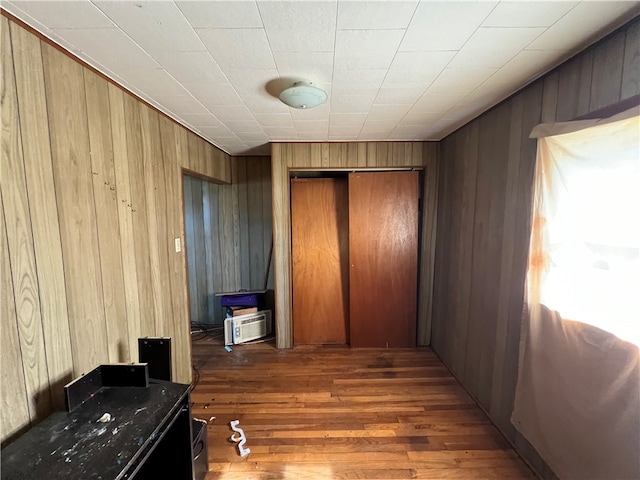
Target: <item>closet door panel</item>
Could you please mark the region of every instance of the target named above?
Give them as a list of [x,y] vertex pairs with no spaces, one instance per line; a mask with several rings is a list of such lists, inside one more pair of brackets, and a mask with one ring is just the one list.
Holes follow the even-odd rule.
[[350,340],[353,347],[414,347],[416,343],[418,224],[418,172],[377,172],[353,173],[349,175],[349,247],[350,269]]
[[324,344],[348,344],[348,279],[349,275],[348,242],[347,178],[323,178],[321,179],[291,179],[292,250],[293,256],[293,325],[295,345]]

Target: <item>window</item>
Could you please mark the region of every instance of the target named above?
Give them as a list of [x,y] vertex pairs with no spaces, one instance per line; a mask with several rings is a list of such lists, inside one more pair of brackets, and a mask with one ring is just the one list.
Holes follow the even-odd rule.
[[636,117],[595,126],[575,132],[539,138],[528,282],[529,303],[539,303],[557,312],[561,318],[586,323],[607,331],[626,341],[640,345],[640,117]]

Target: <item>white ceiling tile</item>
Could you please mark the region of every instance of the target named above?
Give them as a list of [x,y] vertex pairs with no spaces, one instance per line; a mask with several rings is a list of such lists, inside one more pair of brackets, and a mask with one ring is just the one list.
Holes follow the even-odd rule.
[[268,69],[264,70],[260,69],[225,69],[224,73],[239,95],[243,96],[248,95],[257,95],[266,94],[266,87],[268,83],[278,79],[279,75],[276,69]]
[[305,132],[299,132],[297,137],[299,141],[307,142],[316,141],[326,141],[329,139],[328,134],[328,129],[327,131]]
[[378,105],[374,104],[368,116],[368,121],[398,121],[403,118],[410,109],[410,105]]
[[460,101],[467,93],[443,94],[433,94],[425,93],[413,106],[410,112],[444,112]]
[[162,68],[147,68],[143,69],[137,68],[124,68],[118,70],[118,76],[153,98],[158,95],[174,95],[178,96],[188,94],[187,90]]
[[426,125],[408,125],[404,126],[398,126],[389,134],[389,138],[401,140],[412,140],[420,137],[422,133],[426,128]]
[[275,64],[267,38],[263,29],[201,29],[197,31],[205,45],[217,63],[223,70],[230,69],[275,69]]
[[220,0],[210,1],[190,1],[176,0],[175,3],[194,28],[262,28],[262,21],[256,3],[253,1],[244,0],[224,1]]
[[447,65],[456,54],[454,51],[439,51],[437,52],[398,52],[395,57],[384,80],[384,85],[423,84],[429,85]]
[[305,133],[317,131],[328,132],[329,126],[329,120],[311,120],[309,121],[298,121],[294,122],[296,130],[300,133]]
[[189,87],[190,90],[196,98],[209,108],[218,105],[244,105],[243,101],[238,95],[232,85],[228,83],[212,84],[206,84],[202,83],[197,85],[193,85]]
[[421,1],[400,46],[400,51],[422,51],[459,50],[473,33],[482,23],[498,2],[487,1],[473,2]]
[[367,113],[348,113],[344,114],[340,113],[330,113],[330,126],[361,126],[367,118]]
[[441,74],[431,85],[425,93],[432,95],[437,94],[455,94],[461,90],[466,91],[471,91],[481,84],[497,71],[497,69],[483,68],[455,69],[446,68]]
[[302,77],[308,81],[315,83],[326,82],[331,82],[333,71],[333,52],[274,52],[273,56],[279,73],[283,77],[293,75]]
[[452,107],[450,106],[445,109],[439,112],[416,111],[412,110],[408,112],[399,124],[399,127],[406,125],[428,125],[440,117],[444,113]]
[[116,28],[93,28],[91,29],[59,29],[54,31],[66,39],[89,57],[99,64],[116,73],[125,68],[153,69],[160,67],[153,59],[122,31]]
[[173,2],[163,1],[137,1],[133,2],[105,0],[94,0],[95,4],[143,49],[152,55],[159,52],[182,51],[201,51],[206,50],[201,40]]
[[616,19],[631,13],[638,13],[640,8],[638,2],[603,1],[599,2],[583,1],[571,10],[528,46],[527,49],[534,50],[569,50],[576,51],[585,46],[586,41],[576,41],[581,38],[591,40],[602,30],[602,18]]
[[260,124],[256,121],[226,121],[225,126],[239,136],[242,134],[252,134],[259,133],[265,136],[263,129]]
[[309,109],[301,109],[289,108],[289,111],[294,122],[298,121],[313,120],[328,120],[330,113],[330,104],[327,102],[316,107]]
[[293,127],[293,120],[290,113],[266,113],[254,114],[257,121],[264,127]]
[[379,91],[375,101],[376,105],[394,104],[413,105],[422,95],[425,89],[425,84],[414,84],[401,87],[402,86],[383,86]]
[[213,114],[209,113],[185,113],[180,116],[183,120],[196,127],[221,127],[224,125]]
[[564,0],[562,1],[503,1],[498,4],[484,21],[482,26],[499,27],[546,27],[550,26],[558,20],[579,3],[577,2]]
[[246,143],[259,143],[268,142],[269,139],[267,135],[262,131],[250,132],[238,132],[237,134],[240,140]]
[[45,24],[49,29],[70,28],[115,28],[114,23],[92,3],[88,1],[56,1],[46,0],[42,1],[32,0],[19,0],[15,1],[2,1],[3,8],[10,7],[6,9],[11,11],[11,6],[14,6],[34,19]]
[[270,140],[285,140],[293,138],[297,138],[297,133],[294,127],[282,127],[274,126],[272,127],[263,127],[265,132],[268,136]]
[[329,130],[329,139],[336,139],[339,137],[356,137],[360,134],[361,126],[337,125],[330,125]]
[[347,1],[341,0],[338,4],[338,14],[337,29],[406,29],[413,15],[418,4],[418,1],[393,1],[389,2],[381,1],[355,1],[351,0]]
[[332,95],[331,102],[331,113],[368,113],[376,97],[375,95]]
[[208,51],[199,51],[197,52],[166,52],[153,54],[153,57],[162,67],[174,76],[178,81],[187,86],[191,85],[228,83],[228,80]]
[[449,68],[499,68],[507,62],[544,32],[546,28],[538,27],[516,28],[500,27],[496,28],[480,28],[470,37],[468,41],[448,65]]
[[197,130],[207,137],[217,139],[215,140],[222,139],[236,138],[229,129],[224,126],[211,126],[209,127],[198,127]]
[[267,0],[258,2],[258,6],[271,47],[274,52],[279,51],[302,52],[309,51],[333,51],[336,25],[336,14],[337,4],[335,0],[305,1],[294,2],[290,1],[277,1]]
[[194,113],[205,114],[210,113],[200,102],[190,95],[157,95],[156,99],[159,104],[163,105],[166,109],[179,115],[186,113]]
[[247,106],[254,114],[265,113],[289,113],[289,107],[282,103],[279,99],[268,94],[264,93],[265,94],[243,95],[241,98]]
[[397,122],[371,121],[367,120],[361,129],[360,136],[365,135],[380,135],[384,137],[390,133],[396,126]]
[[226,121],[241,121],[245,120],[250,121],[255,120],[250,110],[244,105],[238,106],[235,105],[231,106],[221,105],[216,107],[215,111],[215,115],[224,123]]
[[391,63],[405,30],[338,30],[336,36],[335,69],[387,69]]

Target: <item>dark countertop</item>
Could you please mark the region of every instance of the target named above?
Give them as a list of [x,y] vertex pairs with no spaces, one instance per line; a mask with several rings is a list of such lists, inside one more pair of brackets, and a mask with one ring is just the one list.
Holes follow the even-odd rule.
[[[72,411],[54,413],[1,451],[1,471],[3,480],[84,479],[112,479],[129,478],[136,465],[153,444],[175,412],[188,400],[189,386],[170,382],[152,383],[147,387],[103,387],[84,403]],[[107,412],[112,416],[110,423],[100,423],[96,421]]]

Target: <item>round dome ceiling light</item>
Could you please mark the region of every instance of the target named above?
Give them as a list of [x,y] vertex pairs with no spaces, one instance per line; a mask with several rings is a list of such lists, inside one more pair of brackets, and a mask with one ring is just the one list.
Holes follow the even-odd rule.
[[306,109],[315,107],[326,101],[328,95],[321,89],[314,86],[309,82],[300,81],[293,84],[293,86],[289,87],[282,91],[279,97],[282,102],[291,107],[299,109]]

